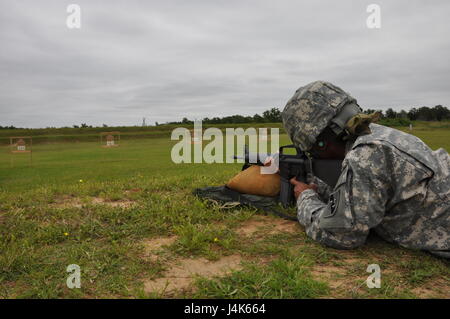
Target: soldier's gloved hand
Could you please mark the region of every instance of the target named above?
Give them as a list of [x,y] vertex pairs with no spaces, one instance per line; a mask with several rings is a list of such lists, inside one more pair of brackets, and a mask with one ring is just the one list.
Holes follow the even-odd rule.
[[317,188],[318,188],[316,184],[306,184],[295,179],[295,177],[293,177],[290,181],[291,184],[294,185],[294,195],[297,200],[298,198],[302,192],[308,189],[311,189],[317,192]]

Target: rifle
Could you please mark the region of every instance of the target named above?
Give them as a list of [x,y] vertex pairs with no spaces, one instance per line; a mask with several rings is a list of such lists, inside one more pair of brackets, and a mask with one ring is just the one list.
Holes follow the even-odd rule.
[[[290,179],[294,177],[299,181],[306,183],[311,176],[316,176],[332,188],[334,187],[340,175],[341,170],[342,160],[315,159],[308,156],[301,150],[293,145],[286,145],[279,148],[279,162],[280,188],[279,201],[285,208],[295,203],[295,199],[293,190],[294,186],[290,183]],[[250,153],[247,145],[245,145],[243,157],[234,155],[234,159],[244,159],[243,170],[254,164],[263,166],[269,156],[272,157],[276,155]],[[295,154],[286,154],[288,149],[295,150]]]

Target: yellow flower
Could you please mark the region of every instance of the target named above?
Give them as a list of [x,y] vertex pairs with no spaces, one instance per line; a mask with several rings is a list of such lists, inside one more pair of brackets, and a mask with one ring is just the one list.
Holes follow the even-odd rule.
[[64,235],[67,236],[70,234],[66,232],[65,231]]
[[216,242],[220,240],[218,238],[214,238],[214,242]]
[[83,183],[83,180],[81,179],[78,181],[81,183]]

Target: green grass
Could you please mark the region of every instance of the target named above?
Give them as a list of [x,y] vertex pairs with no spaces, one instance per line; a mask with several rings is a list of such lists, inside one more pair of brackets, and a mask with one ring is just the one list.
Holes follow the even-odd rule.
[[[15,136],[33,136],[33,144],[50,143],[59,143],[70,142],[74,143],[89,142],[98,142],[100,139],[100,133],[111,131],[120,131],[122,139],[127,140],[143,139],[162,138],[170,138],[171,133],[174,128],[182,126],[192,130],[193,124],[186,125],[170,124],[163,124],[165,125],[143,127],[139,126],[119,127],[67,128],[51,128],[29,129],[0,129],[0,145],[9,145],[10,141],[9,138]],[[280,134],[286,134],[281,123],[244,123],[240,124],[204,124],[203,128],[215,127],[223,130],[230,127],[240,127],[245,129],[249,127],[260,128],[265,127],[276,128],[280,128]],[[415,130],[423,130],[446,129],[450,129],[450,121],[433,122],[419,121],[411,121]],[[394,126],[399,129],[406,130],[410,125],[401,125],[405,121],[393,119],[382,119],[379,124],[390,126]]]
[[[261,236],[249,239],[238,234],[239,225],[260,213],[248,208],[221,209],[196,199],[191,193],[194,188],[223,184],[240,169],[241,164],[173,164],[170,158],[171,146],[175,143],[165,138],[123,140],[121,147],[109,149],[102,148],[95,142],[38,144],[34,146],[33,167],[29,166],[27,154],[15,154],[11,165],[11,156],[3,146],[0,152],[0,298],[111,298],[154,297],[158,295],[143,293],[143,280],[162,276],[170,265],[170,260],[189,257],[216,260],[231,254],[240,254],[245,260],[241,269],[221,278],[198,278],[192,290],[171,295],[177,297],[274,298],[354,297],[358,298],[421,297],[412,291],[416,288],[433,286],[436,281],[440,286],[449,285],[450,275],[448,262],[431,257],[424,253],[408,251],[376,240],[355,251],[343,252],[324,247],[307,238],[303,232],[270,234],[262,229]],[[444,128],[416,127],[413,133],[424,139],[432,148],[443,147],[450,150],[450,129]],[[157,261],[143,258],[143,241],[164,236],[177,236],[175,242],[164,249],[166,258]],[[364,286],[367,263],[380,263],[383,269],[391,269],[381,290],[370,290]],[[74,263],[80,265],[82,272],[82,289],[70,289],[66,288],[67,266]],[[335,278],[316,278],[311,274],[319,267],[335,267],[344,271]],[[333,280],[345,282],[344,288],[333,288]],[[348,282],[358,289],[347,289]],[[132,203],[131,207],[113,204]],[[108,204],[95,203],[100,198]],[[281,143],[289,143],[283,135]]]
[[[170,138],[173,129],[179,127],[184,127],[192,130],[195,126],[192,124],[181,125],[175,124],[163,124],[165,125],[141,127],[140,126],[120,127],[113,127],[73,128],[58,128],[24,129],[0,129],[0,145],[9,145],[10,141],[10,137],[29,136],[33,136],[33,144],[71,142],[75,143],[84,142],[95,142],[100,141],[100,133],[104,132],[119,131],[122,140],[158,138]],[[225,128],[234,127],[246,128],[251,127],[258,128],[267,127],[280,129],[280,133],[284,131],[281,123],[243,123],[241,124],[205,124],[202,126],[204,130],[210,127],[220,128],[223,132]]]
[[303,298],[313,298],[325,295],[329,290],[328,286],[325,282],[314,280],[310,274],[309,267],[312,263],[311,259],[304,256],[295,256],[288,254],[282,254],[280,257],[263,266],[257,263],[253,263],[247,264],[243,270],[237,271],[228,277],[215,279],[199,279],[197,282],[199,289],[192,297],[206,298],[292,298],[296,299]]

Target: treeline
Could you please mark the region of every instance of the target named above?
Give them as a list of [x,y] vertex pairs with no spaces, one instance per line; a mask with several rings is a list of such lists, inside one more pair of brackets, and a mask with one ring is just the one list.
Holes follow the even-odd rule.
[[[102,126],[97,126],[89,125],[85,123],[83,123],[79,125],[72,125],[71,127],[67,126],[63,127],[47,127],[44,129],[87,129],[104,128],[108,128],[109,126],[105,124],[100,125]],[[4,130],[23,129],[29,129],[27,128],[23,128],[12,126],[1,126],[0,124],[0,130]]]
[[[408,111],[403,110],[403,109],[397,112],[391,108],[387,109],[386,111],[382,112],[383,118],[394,119],[407,119],[411,121],[419,120],[420,121],[435,121],[450,120],[450,110],[446,107],[441,105],[437,105],[431,108],[426,106],[418,108],[413,108]],[[372,113],[377,110],[369,109],[364,111],[366,113]]]
[[[276,123],[281,122],[281,111],[277,108],[271,108],[271,109],[263,112],[262,115],[256,114],[252,116],[248,116],[236,115],[221,117],[216,117],[210,118],[206,117],[202,119],[203,124],[230,124],[253,123]],[[185,117],[181,122],[170,122],[165,124],[193,124],[193,121]],[[158,123],[155,124],[158,125]]]
[[[450,110],[446,107],[441,105],[437,105],[433,107],[429,107],[425,106],[417,108],[413,108],[408,111],[403,110],[397,111],[390,108],[385,111],[372,109],[365,110],[364,113],[372,113],[377,111],[382,113],[382,118],[386,125],[408,125],[410,121],[437,121],[450,120]],[[261,114],[257,114],[250,116],[235,115],[222,117],[216,117],[210,118],[206,117],[202,119],[203,124],[233,124],[256,123],[282,123],[281,112],[278,108],[275,107],[265,111]],[[155,126],[168,125],[190,125],[194,122],[185,117],[180,121],[168,122],[161,124],[155,121]],[[81,125],[73,125],[72,128],[77,129],[107,128],[109,126],[105,124],[101,126],[94,127],[83,122]],[[11,126],[0,126],[0,129],[9,130],[18,128]],[[69,127],[64,127],[61,129],[69,129]],[[57,129],[55,128],[46,128],[49,129]],[[140,126],[136,126],[137,130]]]
[[[419,120],[420,121],[435,121],[450,120],[450,110],[446,107],[441,105],[437,105],[431,108],[425,106],[418,108],[413,108],[408,111],[403,110],[403,109],[397,112],[390,108],[385,111],[372,109],[365,110],[364,113],[371,114],[369,113],[379,112],[382,114],[382,118],[386,120],[391,119],[398,119],[401,124],[406,125],[411,121]],[[250,116],[235,115],[222,117],[205,118],[201,119],[204,124],[230,124],[253,123],[275,123],[282,122],[280,109],[272,108],[264,112],[261,115],[257,114]],[[185,117],[182,121],[176,122],[170,122],[165,124],[191,124],[194,122]]]

